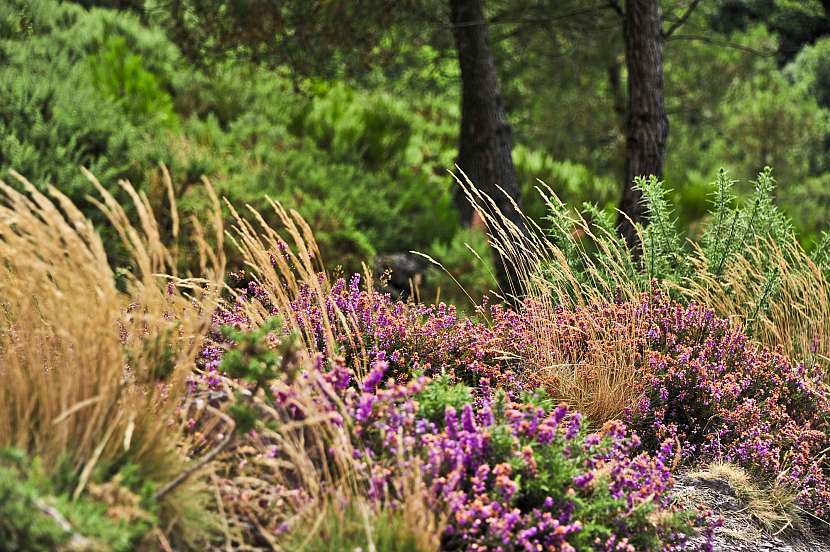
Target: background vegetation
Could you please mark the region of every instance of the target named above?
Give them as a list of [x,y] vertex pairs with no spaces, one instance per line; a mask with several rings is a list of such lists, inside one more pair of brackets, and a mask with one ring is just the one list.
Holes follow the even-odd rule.
[[[168,165],[183,212],[199,215],[207,201],[194,184],[205,174],[233,204],[264,207],[266,195],[299,209],[316,231],[325,259],[349,272],[377,254],[414,250],[438,254],[436,259],[461,274],[475,268],[482,274],[471,281],[488,282],[488,269],[447,255],[465,241],[453,203],[454,182],[448,173],[456,157],[459,112],[458,67],[450,49],[451,33],[439,21],[444,8],[435,5],[434,17],[395,24],[352,64],[335,62],[345,39],[322,34],[319,52],[309,51],[299,63],[289,47],[258,52],[232,21],[263,8],[254,2],[217,4],[213,10],[228,10],[227,30],[204,29],[203,48],[195,53],[181,37],[214,15],[209,5],[189,4],[191,19],[182,19],[164,2],[113,4],[104,8],[56,0],[12,1],[0,7],[1,93],[0,168],[18,170],[41,188],[51,181],[83,206],[90,187],[76,167],[87,166],[113,192],[124,177],[146,192],[163,223],[165,194],[156,166]],[[828,123],[827,76],[830,72],[830,43],[820,36],[783,56],[779,51],[787,30],[780,27],[794,18],[822,18],[818,3],[782,4],[775,18],[759,18],[751,2],[703,2],[665,44],[666,101],[671,128],[664,175],[675,201],[682,232],[694,234],[706,211],[714,173],[723,166],[737,179],[738,196],[751,193],[753,176],[766,165],[775,166],[776,202],[795,222],[801,242],[811,248],[828,217],[826,150]],[[618,18],[608,6],[582,10],[577,2],[492,2],[489,8],[493,49],[516,144],[513,155],[526,213],[541,223],[547,210],[534,188],[540,178],[569,206],[588,201],[612,212],[620,193],[624,140],[625,67]],[[683,2],[666,2],[662,9],[667,22],[683,13]],[[309,29],[286,13],[284,24]],[[410,31],[417,22],[425,31],[417,41]],[[339,13],[322,11],[323,26]],[[434,276],[447,293],[454,287]],[[174,22],[189,22],[177,31]]]
[[[344,2],[245,0],[10,0],[0,3],[0,391],[0,550],[402,549],[412,551],[515,548],[563,550],[668,549],[697,537],[710,544],[721,522],[698,504],[688,508],[676,502],[676,479],[689,473],[730,480],[767,533],[822,531],[830,513],[830,236],[824,232],[830,217],[830,2],[769,0],[605,0],[420,0]],[[634,161],[649,154],[634,138],[641,123],[657,142],[654,169],[630,179]],[[662,59],[645,58],[640,38],[662,47]],[[642,92],[655,102],[653,111],[636,106]],[[633,25],[639,10],[651,17],[651,27]]]

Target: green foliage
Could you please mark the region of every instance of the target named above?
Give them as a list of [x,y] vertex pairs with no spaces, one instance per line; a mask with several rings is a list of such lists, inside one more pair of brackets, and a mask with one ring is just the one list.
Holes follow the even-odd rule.
[[11,552],[15,550],[50,551],[65,543],[70,537],[57,522],[43,513],[35,507],[36,500],[40,500],[40,494],[33,484],[24,477],[21,481],[21,465],[25,460],[22,454],[7,450],[2,452],[3,458],[0,464],[0,550]]
[[[448,171],[456,155],[459,110],[458,71],[446,33],[423,33],[411,40],[415,20],[391,14],[382,33],[368,28],[360,17],[377,22],[383,11],[368,5],[340,12],[325,8],[313,22],[303,18],[303,4],[290,2],[278,9],[284,19],[256,18],[259,2],[223,3],[223,18],[205,17],[215,5],[198,1],[166,6],[151,2],[79,2],[84,5],[109,5],[121,9],[82,8],[73,2],[11,0],[0,7],[0,171],[13,167],[41,186],[51,181],[80,203],[91,189],[76,167],[86,165],[111,189],[124,176],[145,190],[151,187],[153,166],[162,160],[171,167],[182,210],[199,215],[207,200],[192,184],[206,173],[235,205],[249,203],[267,213],[266,194],[301,212],[315,230],[326,261],[351,271],[377,252],[427,251],[433,243],[451,244],[458,227]],[[786,184],[777,202],[795,221],[803,244],[813,244],[830,216],[825,196],[826,148],[830,119],[825,93],[830,56],[826,38],[804,47],[783,68],[771,54],[781,39],[773,31],[784,24],[780,13],[804,14],[776,3],[775,16],[724,30],[712,26],[720,7],[702,3],[686,24],[712,32],[712,40],[667,41],[665,48],[665,75],[672,130],[666,168],[681,226],[693,224],[705,215],[706,175],[723,164],[738,174],[748,174],[769,163]],[[526,214],[539,222],[548,210],[534,188],[539,177],[569,206],[588,201],[605,210],[616,203],[622,166],[625,77],[619,23],[610,9],[586,10],[576,1],[559,2],[543,15],[569,21],[552,35],[533,24],[539,5],[493,0],[488,9],[518,15],[500,22],[500,39],[493,42],[516,143],[514,153]],[[555,80],[545,68],[552,58],[560,61]],[[664,5],[666,17],[677,16],[675,2]],[[440,18],[447,6],[427,3]],[[607,30],[601,37],[587,31],[598,25]],[[753,192],[739,185],[735,193],[743,198]],[[186,57],[210,63],[189,66]],[[250,34],[233,27],[243,21]]]
[[[435,240],[428,251],[429,257],[442,266],[430,266],[427,276],[427,292],[433,292],[443,301],[459,305],[471,306],[467,293],[476,304],[487,291],[497,287],[493,257],[486,234],[480,230],[472,228],[460,229],[448,243]],[[427,294],[422,291],[422,297],[426,298]]]
[[[14,1],[0,7],[0,59],[4,60],[0,68],[0,170],[14,169],[29,177],[36,186],[54,183],[74,200],[81,201],[91,187],[78,169],[79,165],[87,166],[107,185],[114,187],[116,177],[127,177],[139,183],[146,166],[153,164],[150,143],[143,133],[155,126],[156,116],[140,116],[159,107],[158,98],[164,97],[159,87],[175,62],[175,52],[160,33],[147,30],[134,18],[105,10],[86,11],[74,5],[45,0],[30,3]],[[130,69],[116,77],[109,73],[118,56],[124,56]],[[119,79],[122,89],[108,91],[107,86]],[[116,93],[124,95],[117,103],[111,96]],[[155,83],[156,91],[148,89],[148,82]],[[156,99],[145,95],[155,93]]]
[[115,104],[120,106],[133,124],[139,125],[149,121],[161,127],[178,126],[178,118],[173,109],[173,103],[169,94],[163,90],[156,76],[146,69],[141,56],[129,51],[126,40],[123,36],[107,37],[98,52],[88,58],[95,87]]
[[596,174],[586,165],[570,161],[557,161],[541,150],[532,149],[520,144],[514,148],[513,157],[518,179],[522,186],[523,212],[535,221],[541,221],[546,215],[546,205],[536,188],[543,186],[538,181],[544,182],[544,187],[549,187],[565,204],[577,205],[585,201],[606,207],[617,202],[618,184],[613,178]]
[[132,14],[48,0],[32,2],[14,1],[0,7],[0,150],[0,172],[14,167],[41,188],[51,181],[83,207],[91,186],[77,168],[85,165],[118,197],[117,179],[126,178],[147,192],[156,209],[164,209],[165,193],[152,190],[155,164],[162,161],[170,167],[183,214],[201,215],[208,200],[195,184],[205,174],[213,179],[221,193],[237,206],[250,203],[268,216],[267,195],[299,210],[313,227],[327,264],[357,270],[376,253],[426,249],[435,240],[449,241],[458,227],[449,174],[456,146],[456,106],[442,98],[407,99],[361,90],[337,81],[299,81],[282,69],[271,71],[246,63],[217,65],[208,72],[185,65],[175,46],[158,28],[147,28]]
[[340,161],[359,161],[376,170],[387,163],[392,165],[401,163],[413,133],[412,125],[402,104],[380,95],[361,97],[353,90],[341,83],[331,84],[321,83],[317,85],[318,92],[307,110],[297,113],[293,125],[300,135],[310,137],[320,148],[330,151],[334,159]]
[[189,175],[180,186],[186,193],[180,205],[183,209],[199,213],[204,200],[188,184],[204,172],[213,178],[219,192],[237,206],[249,203],[268,217],[267,195],[300,212],[312,227],[328,266],[342,265],[347,271],[359,271],[362,263],[378,252],[399,252],[414,249],[425,250],[434,239],[449,240],[459,226],[452,202],[451,180],[445,169],[451,165],[455,143],[452,129],[448,129],[442,105],[426,101],[417,109],[404,109],[402,100],[329,82],[304,81],[302,85],[314,94],[297,93],[287,76],[243,66],[221,66],[210,79],[202,77],[188,83],[175,100],[179,110],[191,112],[175,147],[161,156],[174,175]]
[[311,534],[307,525],[301,523],[299,529],[288,535],[286,541],[286,550],[304,550],[310,552],[333,552],[367,550],[376,550],[380,552],[427,552],[421,542],[426,538],[418,533],[422,530],[414,527],[403,512],[386,509],[376,513],[366,505],[359,506],[353,503],[344,508],[328,507],[320,519],[319,524],[314,524]]
[[685,275],[684,256],[680,234],[676,227],[676,220],[674,216],[674,210],[667,198],[669,191],[652,175],[648,178],[638,177],[633,185],[642,193],[643,202],[646,206],[646,214],[649,222],[648,226],[639,228],[643,233],[643,252],[646,275],[649,280],[671,278],[676,279]]
[[[711,208],[697,239],[687,239],[679,228],[669,190],[654,177],[637,179],[636,185],[642,193],[649,225],[637,225],[643,239],[639,251],[635,255],[614,232],[613,218],[609,213],[587,204],[585,208],[592,227],[591,233],[583,240],[574,237],[582,219],[571,214],[561,201],[554,197],[550,202],[551,241],[563,251],[570,270],[580,285],[612,290],[621,281],[635,289],[646,290],[652,280],[662,283],[671,283],[720,281],[738,252],[762,239],[768,239],[781,244],[791,243],[796,239],[791,222],[774,203],[772,193],[776,183],[768,166],[758,176],[753,194],[741,202],[734,191],[734,182],[723,169],[718,173],[710,201]],[[770,288],[762,300],[767,301],[774,288],[774,266],[764,258],[756,260],[763,266],[758,266],[756,273],[746,278],[763,275]],[[698,265],[691,262],[698,257],[707,270],[701,272]]]
[[[69,542],[73,535],[83,537],[98,548],[116,551],[132,551],[152,526],[153,518],[145,514],[132,520],[112,518],[108,512],[108,505],[88,497],[72,500],[68,494],[57,490],[53,482],[36,459],[30,461],[19,451],[7,449],[0,451],[0,551],[50,551],[58,549]],[[54,516],[46,513],[50,507],[69,524],[69,528],[63,527]]]
[[[269,385],[278,375],[286,374],[286,370],[291,368],[290,360],[293,356],[294,341],[290,339],[281,340],[279,348],[273,349],[266,340],[268,336],[280,331],[282,324],[278,318],[272,318],[253,331],[244,331],[227,326],[222,329],[225,338],[232,344],[232,348],[225,353],[218,369],[229,376],[250,383],[247,393],[237,392],[235,402],[230,408],[230,412],[236,424],[236,433],[244,434],[252,430],[258,421],[258,415],[250,400],[261,390],[268,401],[274,401],[274,396]],[[295,374],[288,372],[288,377],[293,378]]]
[[443,419],[446,408],[451,407],[459,411],[464,404],[472,404],[473,400],[470,387],[461,383],[453,383],[449,375],[442,374],[431,381],[416,397],[419,407],[419,414],[430,421],[438,423]]

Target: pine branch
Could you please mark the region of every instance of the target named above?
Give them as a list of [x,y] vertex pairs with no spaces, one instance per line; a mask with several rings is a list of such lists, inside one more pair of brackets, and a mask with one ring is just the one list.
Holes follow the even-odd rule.
[[760,50],[739,44],[726,40],[719,39],[703,35],[691,34],[682,34],[669,37],[670,40],[686,40],[699,41],[715,45],[739,50],[763,57],[770,57],[777,53],[773,50]]
[[700,3],[701,0],[692,0],[692,1],[684,14],[669,27],[666,31],[662,33],[663,38],[665,39],[669,37],[686,22]]

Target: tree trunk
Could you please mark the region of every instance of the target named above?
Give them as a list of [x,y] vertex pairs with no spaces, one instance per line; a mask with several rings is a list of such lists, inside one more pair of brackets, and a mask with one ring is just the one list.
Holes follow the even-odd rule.
[[625,55],[628,74],[628,105],[626,121],[626,143],[625,180],[619,208],[621,213],[617,221],[618,228],[630,247],[637,248],[636,232],[628,217],[635,222],[647,223],[640,193],[633,186],[634,177],[652,175],[662,179],[669,124],[664,102],[664,91],[662,57],[662,19],[658,0],[627,0],[625,4],[624,26]]
[[[461,119],[457,164],[475,186],[494,200],[502,215],[522,229],[524,228],[519,214],[499,186],[519,205],[519,188],[512,156],[512,132],[503,106],[484,13],[484,0],[450,0],[450,14],[460,67],[462,86]],[[496,252],[497,276],[503,291],[510,291],[515,285],[515,276]],[[470,225],[473,221],[473,210],[462,191],[458,190],[455,197],[463,225]]]

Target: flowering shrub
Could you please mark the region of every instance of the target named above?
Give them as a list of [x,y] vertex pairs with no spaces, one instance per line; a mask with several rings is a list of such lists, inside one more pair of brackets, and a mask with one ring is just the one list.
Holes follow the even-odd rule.
[[[677,451],[669,440],[653,455],[639,450],[641,441],[620,422],[610,422],[598,432],[589,433],[579,413],[554,403],[541,392],[513,400],[501,389],[492,389],[487,378],[480,378],[478,388],[470,389],[445,377],[433,380],[421,374],[396,383],[382,350],[361,383],[342,362],[316,362],[300,373],[292,370],[275,378],[265,395],[271,415],[278,412],[284,421],[322,419],[349,431],[355,473],[361,474],[366,496],[380,507],[402,500],[399,475],[415,468],[426,486],[429,509],[448,512],[442,550],[633,550],[660,549],[681,542],[689,526],[687,514],[673,511],[667,496],[672,484],[671,467]],[[244,364],[265,373],[284,361],[267,344],[274,339],[258,330],[250,333],[226,332],[235,345],[218,366],[220,371],[238,373],[237,366]],[[304,410],[297,398],[297,385],[314,387],[318,391]],[[273,457],[280,458],[279,448],[273,448]],[[299,489],[286,489],[295,498]],[[266,433],[262,432],[255,437],[261,441]]]
[[648,348],[642,400],[629,414],[629,422],[639,430],[651,449],[667,437],[681,442],[684,459],[691,461],[721,459],[739,464],[761,475],[774,478],[783,473],[783,482],[798,491],[800,504],[824,519],[830,515],[830,468],[822,454],[830,444],[830,399],[820,370],[791,360],[749,340],[741,330],[714,316],[713,311],[698,305],[681,306],[657,296],[644,299],[641,305],[629,307],[633,315],[643,319]]
[[370,495],[377,497],[394,496],[395,490],[386,482],[403,455],[418,457],[434,508],[449,508],[450,516],[443,547],[449,550],[555,550],[595,549],[616,550],[653,550],[682,540],[683,516],[670,510],[667,493],[672,483],[670,469],[675,450],[668,440],[654,457],[639,451],[639,439],[618,422],[610,422],[600,432],[588,434],[580,414],[562,405],[554,406],[543,395],[525,396],[523,402],[510,401],[504,392],[488,393],[474,404],[465,403],[460,410],[447,405],[442,421],[435,423],[420,417],[419,399],[434,385],[424,378],[374,391],[374,382],[389,366],[379,360],[360,393],[353,388],[346,392],[355,422],[355,435],[360,443],[356,451],[370,476]]
[[[411,373],[421,371],[428,375],[446,373],[459,380],[474,384],[481,378],[487,378],[495,384],[506,387],[518,365],[519,352],[530,347],[532,336],[527,330],[527,325],[517,313],[500,305],[482,306],[477,310],[492,321],[487,326],[459,316],[454,306],[410,304],[394,301],[387,295],[362,289],[360,275],[354,275],[348,283],[343,279],[337,280],[325,299],[325,316],[313,291],[307,288],[302,289],[293,303],[291,313],[284,313],[271,306],[264,291],[255,283],[249,284],[238,301],[215,316],[216,326],[229,325],[244,329],[248,324],[242,303],[256,299],[275,315],[293,317],[298,325],[314,337],[317,349],[326,353],[325,320],[346,322],[333,324],[339,352],[346,355],[348,364],[361,361],[358,357],[365,350],[369,360],[381,359],[389,363],[389,374],[407,381]],[[215,368],[220,348],[209,345],[208,364]]]
[[[753,342],[739,329],[699,305],[681,306],[655,290],[636,301],[588,305],[573,310],[555,309],[545,321],[498,305],[479,307],[480,322],[459,318],[451,307],[440,305],[423,306],[393,302],[388,296],[361,290],[358,276],[347,283],[339,279],[324,300],[329,320],[349,320],[335,325],[335,341],[345,359],[337,381],[354,423],[354,445],[367,473],[371,473],[370,490],[376,501],[395,497],[389,479],[404,454],[420,458],[435,504],[446,504],[451,510],[446,542],[455,547],[497,548],[502,541],[593,546],[638,538],[671,540],[666,533],[642,531],[645,502],[660,511],[666,506],[658,501],[668,488],[671,445],[687,465],[719,459],[739,464],[759,476],[779,479],[798,493],[800,505],[822,517],[830,516],[830,468],[821,454],[830,444],[830,401],[819,369],[792,360]],[[639,399],[623,415],[629,428],[642,436],[642,441],[614,423],[589,436],[577,412],[567,414],[550,404],[534,406],[529,391],[544,383],[539,374],[540,359],[531,357],[539,330],[540,323],[563,362],[580,363],[599,347],[624,340],[639,376],[632,390]],[[324,347],[323,316],[311,292],[302,292],[288,313]],[[216,316],[219,323],[247,324],[238,305]],[[360,378],[344,367],[360,364],[361,359],[370,366]],[[593,505],[605,512],[605,522],[590,521]],[[612,488],[607,498],[616,505],[609,508],[600,494]],[[207,356],[222,354],[222,346],[206,350]],[[242,301],[259,295],[254,285]],[[623,527],[607,520],[626,519]],[[553,438],[542,430],[553,426]],[[638,495],[639,486],[653,490]]]

